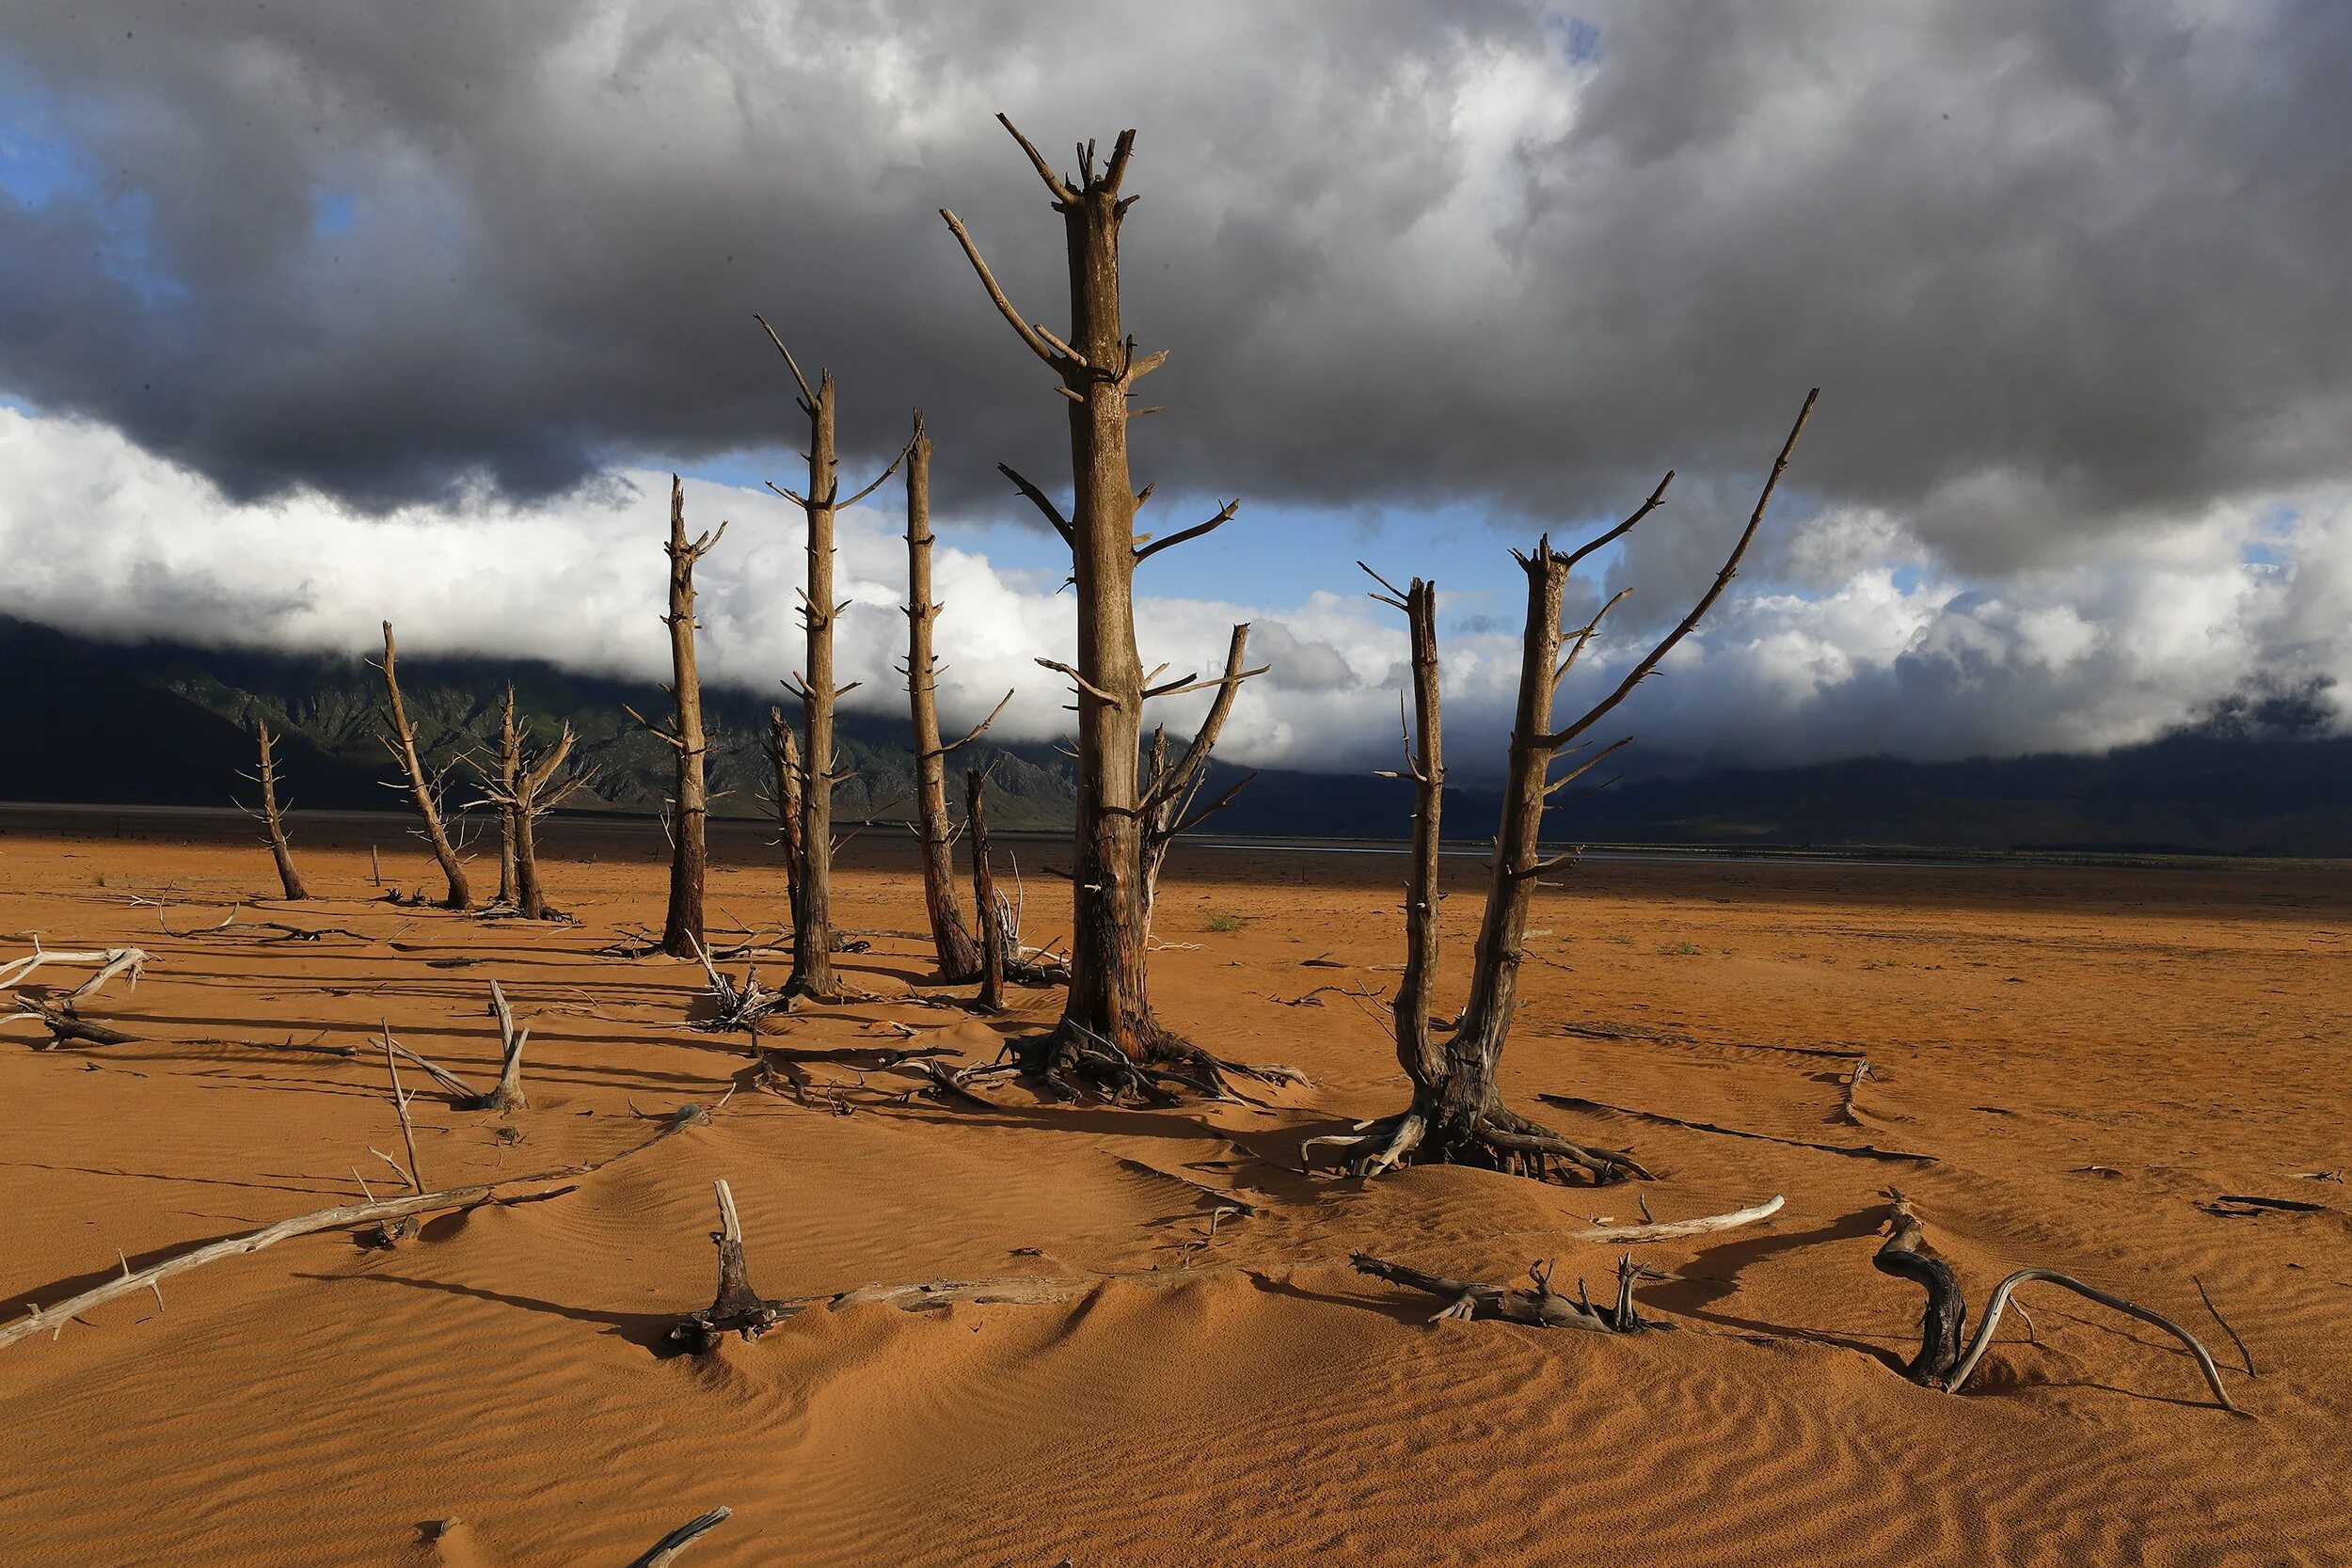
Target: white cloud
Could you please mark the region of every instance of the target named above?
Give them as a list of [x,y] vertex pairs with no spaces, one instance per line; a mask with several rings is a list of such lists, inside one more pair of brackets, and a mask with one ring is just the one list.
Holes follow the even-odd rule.
[[[1796,524],[1768,562],[1774,582],[1746,578],[1621,715],[1646,757],[1789,762],[1886,752],[1924,758],[2103,749],[2158,736],[2239,691],[2325,684],[2339,726],[2352,715],[2352,496],[2340,492],[2225,507],[2152,533],[2128,554],[1970,583],[1943,571],[1891,515],[1841,510]],[[242,505],[103,427],[1,408],[0,610],[96,636],[355,652],[373,646],[379,619],[394,620],[405,650],[544,658],[580,670],[655,682],[667,671],[660,610],[667,474],[635,472],[570,499],[525,506],[481,499],[370,516],[315,494]],[[1354,594],[1293,590],[1280,604],[1146,597],[1139,610],[1146,662],[1202,672],[1220,665],[1232,623],[1253,622],[1252,654],[1276,665],[1235,706],[1222,753],[1238,762],[1315,768],[1391,765],[1405,648],[1401,626]],[[1034,658],[1071,657],[1073,606],[1046,575],[1007,569],[955,545],[949,526],[935,562],[946,722],[972,723],[1009,687],[1019,693],[996,733],[1029,739],[1065,733],[1064,692]],[[733,526],[700,571],[704,672],[712,681],[770,693],[800,662],[794,588],[803,568],[797,511],[762,492],[694,481],[687,488],[692,527]],[[898,712],[905,556],[898,517],[870,506],[845,515],[841,530],[841,678],[865,682],[849,706]],[[1464,778],[1497,767],[1518,664],[1515,632],[1486,629],[1446,639],[1449,753]],[[1573,678],[1563,703],[1603,690],[1642,649],[1629,626]],[[1169,701],[1170,724],[1189,722],[1206,698]]]

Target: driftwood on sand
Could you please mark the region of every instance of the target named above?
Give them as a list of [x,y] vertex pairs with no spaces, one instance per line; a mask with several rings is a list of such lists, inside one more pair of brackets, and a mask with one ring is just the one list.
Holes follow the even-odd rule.
[[1574,1299],[1551,1290],[1552,1262],[1532,1262],[1528,1271],[1533,1289],[1518,1289],[1435,1275],[1366,1254],[1355,1254],[1350,1259],[1357,1272],[1444,1299],[1449,1304],[1431,1316],[1430,1322],[1486,1318],[1540,1327],[1563,1327],[1623,1335],[1663,1325],[1641,1318],[1632,1299],[1632,1286],[1645,1272],[1626,1254],[1617,1264],[1617,1291],[1613,1305],[1595,1306],[1586,1295],[1581,1279]]
[[125,1262],[121,1275],[64,1301],[31,1308],[27,1316],[0,1329],[0,1349],[45,1330],[54,1336],[79,1314],[121,1296],[153,1290],[160,1304],[162,1279],[222,1259],[253,1253],[297,1237],[383,1221],[516,1200],[500,1197],[502,1189],[544,1183],[594,1173],[637,1154],[689,1126],[708,1122],[708,1113],[690,1103],[662,1119],[661,1129],[651,1137],[599,1161],[409,1196],[333,1207],[281,1220],[258,1229],[197,1246],[135,1272]]
[[631,1561],[628,1568],[664,1568],[676,1560],[692,1542],[729,1518],[732,1512],[728,1507],[721,1506],[698,1516],[666,1534],[643,1555]]
[[2002,1313],[2018,1288],[2032,1281],[2054,1284],[2170,1334],[2187,1347],[2219,1407],[2238,1415],[2210,1354],[2192,1334],[2163,1315],[2057,1271],[2031,1267],[2015,1271],[1994,1288],[1974,1335],[1962,1343],[1966,1319],[1965,1298],[1954,1270],[1932,1246],[1915,1205],[1897,1189],[1885,1190],[1890,1205],[1883,1226],[1887,1237],[1872,1259],[1875,1269],[1919,1286],[1926,1292],[1920,1351],[1904,1369],[1906,1376],[1921,1386],[1958,1393],[1988,1351]]

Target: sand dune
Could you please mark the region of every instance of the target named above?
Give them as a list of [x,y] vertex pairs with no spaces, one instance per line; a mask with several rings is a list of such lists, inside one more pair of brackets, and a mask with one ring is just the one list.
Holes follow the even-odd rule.
[[[619,1565],[705,1508],[735,1510],[685,1560],[697,1565],[903,1563],[2336,1563],[2352,1557],[2342,1433],[2352,1421],[2352,1224],[2342,1212],[2224,1218],[2200,1206],[2226,1192],[2351,1205],[2344,1186],[2296,1175],[2345,1166],[2352,895],[2340,873],[1594,865],[1543,902],[1505,1087],[1521,1108],[1601,1143],[1630,1143],[1664,1179],[1642,1190],[1661,1219],[1716,1212],[1783,1193],[1787,1208],[1748,1229],[1650,1245],[1643,1309],[1673,1330],[1626,1338],[1426,1319],[1438,1304],[1356,1275],[1351,1250],[1502,1282],[1544,1257],[1600,1286],[1616,1249],[1572,1239],[1600,1216],[1638,1219],[1635,1196],[1433,1168],[1363,1183],[1295,1172],[1300,1140],[1402,1102],[1378,1004],[1314,987],[1382,988],[1398,951],[1387,863],[1196,853],[1170,873],[1154,987],[1168,1020],[1220,1053],[1296,1064],[1315,1081],[1252,1105],[1053,1109],[1005,1085],[989,1111],[909,1097],[916,1079],[847,1059],[809,1064],[810,1101],[739,1087],[716,1116],[540,1203],[439,1216],[391,1252],[325,1234],[202,1269],[0,1353],[0,1561]],[[739,1042],[679,1028],[698,970],[593,956],[620,922],[659,917],[660,877],[639,863],[557,863],[550,879],[582,925],[551,931],[369,904],[364,850],[306,854],[315,904],[257,906],[267,861],[245,847],[11,837],[0,850],[0,931],[151,952],[148,978],[89,1008],[137,1044],[36,1053],[28,1025],[0,1029],[0,1231],[6,1317],[210,1238],[396,1184],[370,1148],[399,1151],[380,1061],[268,1051],[261,1042],[363,1043],[378,1026],[484,1087],[497,1073],[485,983],[498,977],[531,1027],[526,1111],[505,1118],[417,1098],[419,1155],[431,1186],[594,1161],[645,1138],[644,1114],[722,1101],[745,1067]],[[1917,1291],[1869,1268],[1889,1180],[1915,1195],[1979,1305],[1995,1278],[2026,1262],[2063,1268],[2147,1302],[2207,1338],[2250,1420],[2217,1413],[2173,1341],[2066,1295],[2032,1293],[1965,1396],[1914,1388],[1889,1364],[1916,1343]],[[846,971],[872,998],[781,1020],[780,1043],[817,1052],[938,1043],[975,1060],[1054,1005],[987,1022],[933,1005],[913,882],[869,845],[835,888],[843,923],[878,934]],[[868,1284],[1025,1275],[1089,1282],[1060,1305],[818,1308],[704,1359],[673,1353],[668,1327],[711,1297],[714,1179],[731,1181],[762,1293],[813,1297]],[[1539,1103],[1544,1090],[1803,1141],[1918,1149],[1934,1164],[1890,1164]],[[250,916],[358,932],[310,943],[167,934],[143,893],[183,932],[245,899]],[[764,917],[774,901],[764,872],[716,872],[712,907]],[[2198,1297],[2197,1275],[2246,1339],[2262,1375],[2249,1379]],[[1448,911],[1450,1005],[1469,966],[1469,898]],[[1839,1120],[1845,1052],[1868,1054],[1858,1128]],[[1032,935],[1050,936],[1052,895],[1031,885]],[[1205,1189],[1239,1196],[1255,1212],[1218,1220]]]

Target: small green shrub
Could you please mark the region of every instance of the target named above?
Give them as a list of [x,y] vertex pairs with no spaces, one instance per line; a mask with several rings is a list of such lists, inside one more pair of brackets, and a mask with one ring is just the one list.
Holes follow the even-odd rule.
[[1242,930],[1247,923],[1244,916],[1229,911],[1211,911],[1204,918],[1204,929],[1210,932],[1222,933],[1232,933]]

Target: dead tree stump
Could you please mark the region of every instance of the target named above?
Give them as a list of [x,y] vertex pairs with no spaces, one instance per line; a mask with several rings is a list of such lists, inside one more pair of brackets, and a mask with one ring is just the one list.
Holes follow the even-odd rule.
[[671,1338],[686,1343],[696,1354],[707,1354],[731,1332],[752,1341],[798,1310],[794,1305],[760,1298],[749,1283],[740,1223],[729,1183],[723,1179],[715,1183],[721,1227],[711,1235],[719,1254],[719,1284],[712,1307],[689,1315],[671,1330]]

